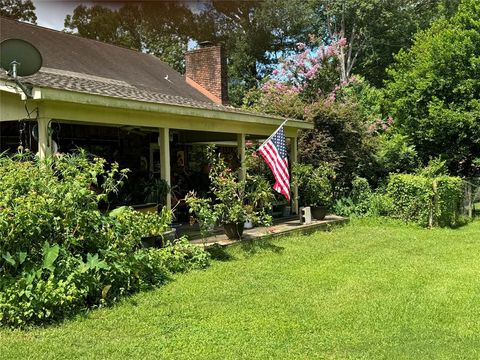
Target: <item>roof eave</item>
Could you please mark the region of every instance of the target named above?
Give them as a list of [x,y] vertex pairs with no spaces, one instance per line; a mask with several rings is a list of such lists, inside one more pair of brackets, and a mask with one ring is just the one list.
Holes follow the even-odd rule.
[[[57,101],[89,105],[102,106],[112,108],[152,112],[157,112],[167,114],[196,117],[200,117],[250,123],[258,123],[272,125],[279,125],[286,119],[281,117],[266,114],[235,111],[225,111],[221,109],[205,109],[186,105],[162,103],[157,103],[113,97],[95,94],[50,88],[42,87],[34,87],[32,91],[33,96],[33,100],[42,101]],[[313,124],[309,122],[293,119],[288,119],[285,127],[300,129],[313,129]]]

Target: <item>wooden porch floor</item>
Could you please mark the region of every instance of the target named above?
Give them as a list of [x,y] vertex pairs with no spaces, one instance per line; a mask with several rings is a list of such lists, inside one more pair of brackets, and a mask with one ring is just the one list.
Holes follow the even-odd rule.
[[245,229],[244,231],[242,240],[230,240],[224,233],[222,227],[215,230],[213,235],[204,239],[201,238],[197,227],[196,232],[193,227],[189,230],[183,229],[182,235],[187,235],[192,243],[201,245],[202,244],[208,246],[216,244],[224,246],[233,244],[245,240],[268,238],[278,236],[298,234],[307,234],[319,230],[326,230],[333,226],[343,225],[348,222],[348,218],[346,218],[334,215],[327,215],[324,220],[312,220],[312,222],[308,224],[300,224],[298,216],[276,220],[273,225],[269,227],[257,227],[250,229]]

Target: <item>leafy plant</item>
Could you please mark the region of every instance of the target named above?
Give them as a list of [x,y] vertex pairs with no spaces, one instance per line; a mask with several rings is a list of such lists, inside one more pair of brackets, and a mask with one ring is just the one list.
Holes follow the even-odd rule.
[[461,202],[463,195],[462,179],[455,177],[442,176],[433,178],[419,175],[403,174],[391,174],[386,193],[393,201],[390,216],[401,219],[407,222],[414,222],[422,226],[455,226],[462,222],[460,210]]
[[299,194],[301,203],[308,206],[330,206],[333,199],[333,191],[331,182],[335,175],[333,168],[328,163],[321,163],[314,167],[308,164],[295,163],[292,169],[293,179],[293,183],[299,186]]
[[145,197],[144,201],[147,203],[155,203],[165,207],[166,203],[166,198],[171,189],[168,183],[163,179],[157,177],[153,177],[146,181],[142,185],[144,190],[143,192]]
[[22,327],[34,324],[44,324],[65,318],[87,308],[111,303],[126,295],[148,287],[161,285],[168,280],[172,272],[184,271],[194,267],[205,267],[208,263],[208,255],[199,248],[182,241],[168,244],[162,249],[140,249],[141,239],[146,236],[162,236],[171,220],[171,212],[164,209],[158,214],[149,213],[143,214],[128,207],[119,208],[109,213],[98,211],[99,203],[108,199],[109,195],[118,192],[126,176],[126,170],[120,170],[116,164],[106,164],[105,160],[98,158],[91,159],[84,152],[43,161],[26,157],[13,157],[0,156],[0,324],[15,327]]
[[446,164],[451,173],[467,176],[475,175],[479,170],[473,162],[480,152],[479,104],[480,84],[478,77],[480,38],[480,6],[477,0],[462,0],[457,12],[451,19],[441,18],[434,22],[429,29],[417,33],[412,46],[407,50],[402,50],[395,57],[397,62],[388,71],[390,78],[385,89],[387,107],[394,117],[399,131],[410,139],[415,146],[424,165],[432,158],[440,156],[448,162]]
[[217,223],[224,224],[233,224],[244,223],[247,219],[255,223],[267,225],[271,222],[271,216],[269,215],[270,203],[273,197],[271,190],[267,187],[267,183],[265,179],[262,180],[258,175],[247,174],[246,180],[239,180],[237,175],[226,165],[220,154],[216,154],[214,148],[209,148],[207,152],[207,157],[211,164],[211,168],[209,176],[211,183],[210,189],[214,199],[204,198],[199,198],[194,192],[190,192],[185,199],[190,208],[190,212],[195,213],[200,221],[202,232],[204,234],[208,233],[208,229]]

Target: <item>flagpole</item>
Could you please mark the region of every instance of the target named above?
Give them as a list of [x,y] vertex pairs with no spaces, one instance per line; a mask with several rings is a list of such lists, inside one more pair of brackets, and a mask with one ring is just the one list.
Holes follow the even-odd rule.
[[263,146],[264,143],[268,142],[268,140],[269,140],[275,135],[278,130],[286,124],[289,120],[290,119],[286,119],[270,136],[263,142],[261,146]]

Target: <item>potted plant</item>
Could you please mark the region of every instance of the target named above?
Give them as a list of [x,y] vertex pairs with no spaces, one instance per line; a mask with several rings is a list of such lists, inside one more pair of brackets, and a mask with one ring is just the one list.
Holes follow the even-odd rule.
[[148,180],[142,183],[144,198],[144,202],[147,204],[154,204],[158,207],[162,207],[166,205],[166,200],[167,196],[171,189],[168,183],[163,179],[156,177],[151,176]]
[[251,185],[252,179],[247,176],[247,180],[239,180],[237,176],[225,163],[223,159],[220,155],[216,156],[213,148],[209,148],[207,152],[207,156],[211,164],[211,168],[209,176],[211,183],[210,190],[211,194],[211,198],[199,198],[195,192],[189,192],[185,200],[190,207],[190,211],[198,217],[201,227],[201,231],[206,232],[209,227],[217,223],[223,226],[227,237],[231,239],[241,239],[244,228],[244,223],[248,220],[258,224],[269,224],[271,218],[268,214],[268,202],[271,191],[256,191],[257,187]]
[[333,196],[333,191],[331,183],[331,179],[336,175],[331,165],[324,163],[320,163],[315,167],[309,164],[302,164],[298,163],[293,166],[292,172],[293,174],[293,181],[299,188],[299,195],[301,203],[306,206],[310,206],[312,217],[318,220],[322,220],[326,215],[332,202]]

